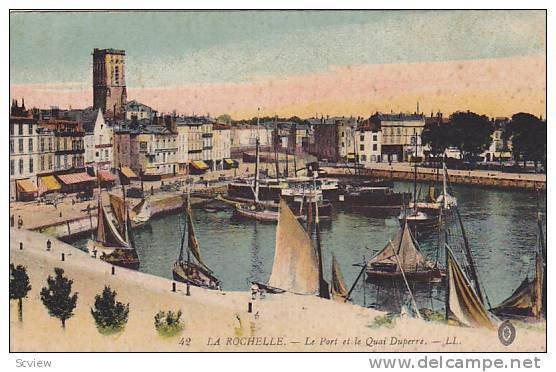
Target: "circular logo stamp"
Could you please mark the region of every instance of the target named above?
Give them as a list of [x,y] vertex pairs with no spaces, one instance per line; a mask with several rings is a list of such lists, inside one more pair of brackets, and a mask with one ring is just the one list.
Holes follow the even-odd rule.
[[510,321],[506,320],[499,326],[498,331],[498,336],[500,341],[504,346],[508,346],[514,342],[516,335],[516,331],[514,326],[513,325]]

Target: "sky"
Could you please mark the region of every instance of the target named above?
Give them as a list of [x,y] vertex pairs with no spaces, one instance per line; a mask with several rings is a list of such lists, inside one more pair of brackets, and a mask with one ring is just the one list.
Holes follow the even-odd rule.
[[467,109],[491,116],[508,116],[521,111],[545,116],[546,66],[546,20],[544,11],[249,11],[195,12],[12,12],[10,16],[10,93],[13,99],[24,97],[27,106],[47,107],[52,106],[82,108],[92,105],[92,48],[113,48],[126,50],[126,79],[128,99],[136,99],[162,112],[217,115],[227,113],[235,119],[253,117],[260,106],[262,115],[297,116],[345,115],[368,116],[375,112],[414,112],[418,101],[421,112],[450,112]]

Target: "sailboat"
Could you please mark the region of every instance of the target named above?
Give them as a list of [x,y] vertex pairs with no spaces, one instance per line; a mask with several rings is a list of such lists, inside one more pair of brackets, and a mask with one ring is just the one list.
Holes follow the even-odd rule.
[[415,131],[414,138],[415,145],[414,160],[414,174],[413,201],[410,208],[405,208],[405,202],[398,218],[400,224],[409,225],[413,231],[417,231],[417,228],[429,229],[435,226],[438,222],[438,218],[429,213],[419,210],[419,204],[417,200],[417,135]]
[[129,212],[126,212],[118,221],[118,229],[102,204],[100,195],[99,194],[98,207],[98,220],[96,236],[89,240],[88,249],[96,256],[97,252],[100,252],[100,258],[108,263],[119,266],[131,269],[139,269],[140,262],[135,247],[132,232],[131,222],[129,218]]
[[[253,283],[268,293],[281,293],[288,292],[303,295],[317,295],[324,298],[329,298],[328,283],[324,282],[322,271],[322,257],[320,253],[320,244],[314,246],[311,237],[298,220],[286,202],[282,198],[280,202],[278,223],[276,231],[275,256],[270,278],[267,284],[263,283]],[[321,239],[319,235],[317,227],[317,239]],[[307,211],[313,211],[310,207]],[[312,226],[311,221],[307,225]]]
[[152,215],[152,209],[148,198],[143,197],[141,201],[132,209],[133,214],[131,216],[132,221],[135,227],[141,226],[147,223],[150,219]]
[[535,251],[534,270],[532,280],[527,276],[509,298],[505,300],[499,305],[491,310],[493,313],[502,318],[531,318],[539,320],[543,317],[546,307],[546,286],[544,237],[540,213],[537,213],[537,242]]
[[404,273],[408,281],[423,282],[438,281],[446,274],[438,266],[438,264],[431,261],[420,251],[419,245],[410,231],[408,223],[403,223],[403,225],[383,249],[368,261],[366,271],[368,280],[372,282],[380,282],[386,280],[402,280]]
[[[196,237],[193,222],[189,195],[187,194],[184,213],[185,222],[181,240],[179,256],[172,269],[173,277],[175,280],[195,286],[213,290],[220,290],[220,281],[214,275],[212,271],[203,260],[201,255],[199,243]],[[184,258],[184,249],[186,237],[186,229],[187,231],[187,251]]]
[[342,274],[338,263],[334,254],[332,254],[332,258],[331,273],[332,271],[331,280],[331,298],[336,301],[344,302],[348,301],[348,297],[349,292],[347,288]]

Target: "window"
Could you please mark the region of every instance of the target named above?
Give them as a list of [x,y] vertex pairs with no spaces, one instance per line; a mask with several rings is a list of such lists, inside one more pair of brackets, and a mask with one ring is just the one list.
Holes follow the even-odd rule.
[[44,137],[41,137],[40,140],[40,152],[44,152],[45,144]]
[[378,138],[376,134],[374,134],[373,137],[373,141],[376,142],[377,142]]
[[66,155],[68,154],[64,155],[64,168],[68,168],[68,155]]
[[342,132],[342,139],[345,135],[345,132]]
[[31,153],[33,152],[33,140],[31,137],[28,141],[28,152]]
[[23,124],[20,123],[18,126],[18,133],[19,135],[23,135]]
[[44,171],[45,163],[45,156],[43,155],[41,155],[40,160],[40,171]]
[[365,149],[364,145],[362,143],[360,146],[360,151],[364,151]]
[[31,134],[29,135],[33,134],[33,124],[30,123],[28,126],[28,134]]
[[373,148],[372,146],[373,151],[377,151],[377,144],[373,144]]
[[14,124],[12,123],[10,123],[10,135],[13,136],[14,134]]
[[13,160],[10,160],[10,175],[14,175],[15,173],[15,160],[11,159]]
[[362,159],[359,159],[363,162],[366,162],[367,158],[366,160],[366,154],[365,156],[364,154],[359,157]]
[[15,151],[14,141],[12,138],[10,141],[10,154],[13,154]]
[[33,158],[29,158],[29,172],[32,173],[33,173],[34,164],[33,163]]
[[19,141],[19,153],[23,153],[23,139],[20,138]]
[[48,170],[51,170],[53,165],[52,156],[53,155],[48,155]]
[[365,136],[364,135],[360,135],[360,141],[363,142],[365,141]]
[[23,174],[24,170],[23,159],[19,159],[19,174]]

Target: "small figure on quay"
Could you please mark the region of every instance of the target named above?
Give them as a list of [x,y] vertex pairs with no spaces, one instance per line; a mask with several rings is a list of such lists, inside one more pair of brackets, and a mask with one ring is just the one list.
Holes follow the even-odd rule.
[[255,300],[259,291],[259,286],[255,283],[253,283],[251,287],[251,290],[252,300]]
[[150,192],[151,192],[151,196],[154,195],[154,189],[153,185],[151,185]]
[[18,216],[18,220],[17,225],[18,223],[18,229],[20,229],[23,225],[23,221],[21,217],[22,216]]
[[15,226],[15,216],[12,214],[10,217],[10,226],[13,227]]
[[51,242],[49,238],[46,243],[47,251],[50,251],[51,249]]

